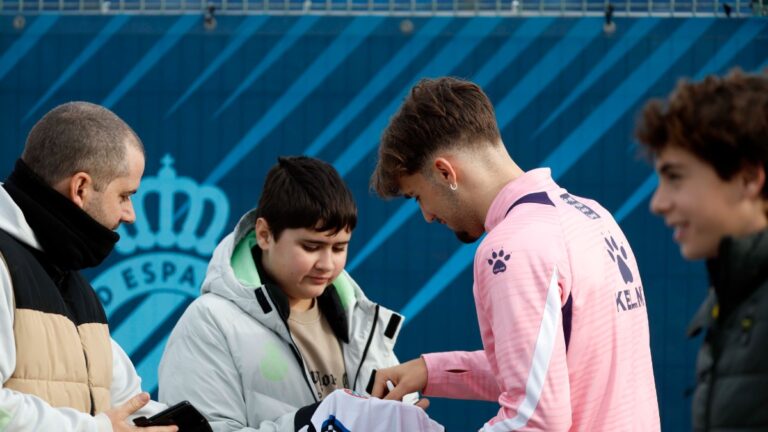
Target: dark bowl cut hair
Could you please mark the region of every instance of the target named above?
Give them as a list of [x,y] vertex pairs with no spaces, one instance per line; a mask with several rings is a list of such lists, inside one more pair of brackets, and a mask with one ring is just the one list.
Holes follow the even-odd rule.
[[331,231],[333,235],[343,230],[353,231],[357,221],[357,209],[352,193],[333,166],[321,160],[304,156],[278,157],[278,163],[270,169],[265,180],[258,206],[258,215],[266,220],[275,239],[277,240],[285,229],[305,228],[319,232]]

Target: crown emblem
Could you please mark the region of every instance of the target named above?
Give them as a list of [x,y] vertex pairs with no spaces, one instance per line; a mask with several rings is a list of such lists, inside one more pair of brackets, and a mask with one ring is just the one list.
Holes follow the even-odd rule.
[[[121,225],[118,229],[121,238],[116,247],[117,251],[123,254],[129,254],[138,249],[151,249],[155,247],[170,248],[175,246],[183,250],[195,250],[199,255],[207,256],[213,251],[224,228],[229,214],[229,205],[226,195],[218,188],[206,185],[200,185],[189,177],[177,177],[175,170],[172,166],[175,160],[167,153],[162,160],[162,166],[157,176],[145,178],[133,199],[136,220],[131,229]],[[155,217],[150,219],[150,211]]]

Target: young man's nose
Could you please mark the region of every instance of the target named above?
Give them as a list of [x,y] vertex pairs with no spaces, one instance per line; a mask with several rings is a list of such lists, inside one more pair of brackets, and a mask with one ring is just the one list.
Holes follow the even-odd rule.
[[662,215],[669,211],[670,206],[670,202],[664,191],[657,187],[652,196],[650,202],[650,210],[654,213],[658,215]]

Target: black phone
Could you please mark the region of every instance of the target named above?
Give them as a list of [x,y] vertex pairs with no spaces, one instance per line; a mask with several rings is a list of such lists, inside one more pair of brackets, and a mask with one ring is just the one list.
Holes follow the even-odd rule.
[[182,401],[148,418],[144,416],[133,419],[135,425],[139,427],[162,426],[175,425],[179,427],[179,432],[213,432],[208,422],[205,418],[192,404],[187,401]]

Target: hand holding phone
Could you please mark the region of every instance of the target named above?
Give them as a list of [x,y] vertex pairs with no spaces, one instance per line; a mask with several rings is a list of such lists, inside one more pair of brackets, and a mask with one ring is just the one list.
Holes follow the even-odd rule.
[[[127,420],[130,416],[143,407],[150,401],[150,395],[147,393],[140,393],[135,395],[121,405],[113,407],[103,413],[108,419],[114,432],[123,432],[136,431],[135,427],[130,426]],[[152,429],[152,432],[178,432],[178,426],[159,426]]]
[[172,425],[178,426],[180,432],[212,432],[210,425],[203,415],[191,404],[187,401],[182,401],[153,416],[148,418],[143,416],[134,419],[134,424],[139,427],[163,426]]

